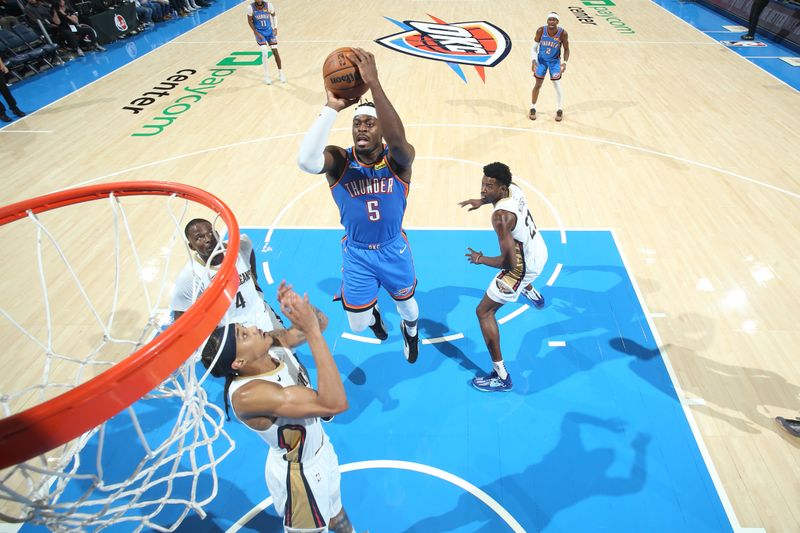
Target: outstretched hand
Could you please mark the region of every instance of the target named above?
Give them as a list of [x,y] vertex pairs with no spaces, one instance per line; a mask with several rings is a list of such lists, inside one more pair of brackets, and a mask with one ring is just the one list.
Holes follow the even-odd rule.
[[468,249],[470,253],[464,255],[468,258],[468,261],[472,264],[480,264],[479,261],[483,254],[482,252],[476,251],[469,247],[468,248]]
[[291,321],[294,326],[306,335],[314,331],[319,331],[319,322],[313,308],[310,303],[307,294],[302,297],[293,290],[292,286],[282,281],[278,289],[278,293],[277,297],[280,304],[281,310]]
[[350,59],[358,68],[364,83],[371,87],[373,83],[378,82],[378,76],[376,62],[373,54],[361,48],[352,48],[353,54]]
[[469,208],[468,211],[473,211],[479,208],[483,205],[483,201],[480,199],[469,199],[471,200],[466,200],[459,202],[458,206],[463,207],[470,206],[470,210]]

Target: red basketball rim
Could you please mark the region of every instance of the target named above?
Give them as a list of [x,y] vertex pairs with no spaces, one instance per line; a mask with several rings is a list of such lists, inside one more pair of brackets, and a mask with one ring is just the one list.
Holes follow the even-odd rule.
[[[227,310],[238,288],[238,276],[235,265],[236,253],[226,255],[210,284],[194,304],[170,327],[150,342],[105,372],[59,396],[21,412],[0,420],[0,470],[20,463],[74,439],[122,411],[162,382],[192,354],[212,332]],[[0,208],[0,226],[34,214],[74,204],[106,198],[113,194],[118,197],[144,195],[176,196],[202,204],[219,214],[227,226],[230,249],[237,250],[239,246],[239,227],[234,215],[227,205],[214,195],[193,186],[162,181],[140,181],[102,184],[66,190],[30,199]]]

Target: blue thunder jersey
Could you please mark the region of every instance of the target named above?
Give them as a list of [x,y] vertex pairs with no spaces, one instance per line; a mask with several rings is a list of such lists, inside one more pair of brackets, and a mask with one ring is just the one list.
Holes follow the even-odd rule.
[[347,164],[342,175],[330,189],[340,212],[340,220],[345,229],[348,240],[367,246],[384,243],[399,236],[402,229],[402,223],[407,202],[408,184],[398,177],[389,166],[388,149],[385,145],[379,161],[372,165],[365,165],[359,161],[352,147],[347,149]]
[[255,27],[260,33],[265,34],[271,33],[273,31],[269,8],[270,8],[269,2],[263,2],[261,9],[255,2],[251,3],[253,23]]
[[561,35],[564,28],[558,27],[555,36],[549,36],[547,26],[543,27],[538,54],[538,61],[543,62],[558,58],[561,56]]

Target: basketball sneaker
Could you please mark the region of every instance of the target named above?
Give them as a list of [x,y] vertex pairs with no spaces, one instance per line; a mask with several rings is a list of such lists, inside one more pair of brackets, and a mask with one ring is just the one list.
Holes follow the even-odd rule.
[[325,416],[321,417],[321,420],[324,422],[329,423],[334,419],[334,415],[329,415],[331,416]]
[[272,83],[272,79],[268,74],[266,75],[265,76],[264,81],[267,85],[271,85]]
[[375,318],[375,323],[369,326],[376,338],[382,341],[388,339],[388,334],[384,323],[377,305],[372,308],[373,315]]
[[281,72],[279,72],[279,81],[282,83],[287,83],[287,81],[283,73]]
[[530,109],[529,116],[530,120],[536,120],[536,111],[534,107],[531,107]]
[[563,117],[563,110],[558,109],[556,114],[555,121],[559,121],[558,122],[562,121]]
[[405,321],[401,321],[401,329],[404,345],[403,347],[404,355],[408,362],[412,364],[417,360],[418,354],[418,349],[419,333],[413,336],[413,337],[407,333]]
[[796,437],[800,437],[800,419],[793,420],[778,416],[775,420],[790,434]]
[[521,294],[531,302],[533,306],[539,309],[543,308],[545,304],[545,300],[543,296],[532,286],[530,290],[523,288]]
[[481,391],[488,392],[507,392],[512,390],[513,386],[512,380],[510,374],[508,374],[506,379],[501,379],[494,369],[491,373],[483,377],[477,377],[472,380],[473,387]]

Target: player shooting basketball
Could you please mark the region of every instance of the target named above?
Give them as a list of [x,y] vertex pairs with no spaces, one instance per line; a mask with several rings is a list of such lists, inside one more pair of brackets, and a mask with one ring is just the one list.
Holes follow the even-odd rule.
[[411,363],[416,361],[418,353],[418,305],[415,299],[416,277],[409,243],[402,229],[415,154],[414,148],[407,140],[402,122],[380,84],[373,54],[358,48],[353,48],[352,62],[357,66],[363,81],[371,91],[374,102],[359,105],[355,110],[352,125],[353,147],[325,146],[338,113],[356,101],[339,98],[327,89],[327,102],[302,142],[298,159],[299,168],[309,173],[325,174],[346,231],[346,238],[342,240],[343,280],[340,296],[352,330],[357,333],[369,327],[378,339],[385,340],[388,335],[377,305],[379,287],[384,286],[395,301],[401,321],[405,357]]

